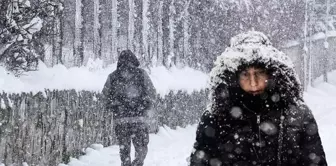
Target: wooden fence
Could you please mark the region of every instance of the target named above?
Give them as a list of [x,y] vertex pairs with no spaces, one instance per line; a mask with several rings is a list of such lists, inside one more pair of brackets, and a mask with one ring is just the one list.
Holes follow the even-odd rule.
[[[101,102],[102,97],[101,93],[86,91],[76,92],[75,90],[53,91],[46,90],[37,94],[28,93],[16,94],[10,94],[4,93],[0,94],[0,163],[20,165],[25,162],[31,166],[38,165],[57,165],[62,162],[67,162],[70,156],[76,157],[82,154],[82,149],[87,147],[94,143],[98,143],[107,146],[111,145],[115,143],[111,111],[106,110]],[[207,91],[204,90],[190,94],[181,91],[175,92],[171,92],[165,96],[158,96],[154,107],[151,132],[155,132],[158,126],[165,124],[173,128],[177,126],[184,126],[188,124],[196,123],[205,107],[207,99]]]

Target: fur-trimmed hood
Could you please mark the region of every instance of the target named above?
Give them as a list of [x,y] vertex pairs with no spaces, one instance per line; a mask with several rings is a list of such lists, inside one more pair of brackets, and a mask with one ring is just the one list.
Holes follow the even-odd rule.
[[215,65],[210,74],[210,85],[211,89],[210,94],[210,104],[208,110],[212,112],[218,111],[219,107],[224,107],[236,100],[237,92],[233,89],[237,88],[238,77],[237,76],[238,72],[249,66],[260,65],[264,66],[269,73],[271,73],[268,83],[269,88],[282,100],[290,104],[295,104],[302,101],[303,93],[300,82],[294,70],[294,65],[288,56],[274,47],[272,45],[269,39],[263,33],[254,31],[240,34],[231,39],[230,46],[217,58]]

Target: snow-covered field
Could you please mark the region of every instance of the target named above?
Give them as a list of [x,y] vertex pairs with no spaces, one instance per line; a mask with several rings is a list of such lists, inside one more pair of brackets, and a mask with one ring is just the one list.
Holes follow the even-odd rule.
[[[19,93],[20,92],[27,92],[34,91],[32,92],[44,91],[44,89],[73,89],[80,90],[101,91],[108,75],[117,68],[115,63],[106,68],[102,68],[102,61],[96,60],[98,61],[91,61],[85,66],[79,68],[75,67],[67,69],[64,65],[57,65],[52,68],[48,68],[45,64],[41,63],[39,65],[39,70],[37,71],[25,73],[24,75],[19,78],[7,73],[4,68],[0,66],[0,91]],[[172,68],[169,70],[163,67],[154,67],[149,70],[146,70],[149,74],[158,93],[163,95],[168,93],[171,90],[179,90],[181,89],[190,92],[202,89],[207,86],[208,75],[196,70],[189,68],[180,69]]]
[[[313,111],[318,124],[320,133],[325,150],[329,166],[336,166],[336,142],[335,144],[336,135],[336,71],[330,73],[330,83],[322,83],[319,79],[315,81],[315,86],[309,88],[308,92],[305,93],[305,100]],[[178,128],[177,130],[173,130],[167,127],[161,127],[159,133],[150,135],[149,152],[145,161],[145,166],[187,166],[187,159],[190,154],[195,137],[196,125],[192,125],[185,128]],[[72,159],[68,166],[116,166],[120,165],[120,161],[118,153],[118,146],[114,146],[103,148],[102,146],[96,145],[91,148],[86,149],[87,154],[76,159]],[[134,155],[134,149],[132,149]],[[67,165],[61,164],[63,166]]]

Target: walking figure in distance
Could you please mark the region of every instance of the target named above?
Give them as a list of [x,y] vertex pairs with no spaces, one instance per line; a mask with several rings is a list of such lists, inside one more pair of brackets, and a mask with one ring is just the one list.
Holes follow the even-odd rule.
[[[128,50],[124,50],[120,54],[117,65],[117,69],[109,75],[105,84],[102,92],[105,98],[105,104],[108,110],[113,111],[113,121],[115,125],[115,132],[119,143],[122,166],[143,166],[148,150],[149,137],[148,112],[151,108],[156,94],[155,89],[148,75],[144,70],[139,68],[140,63],[132,51]],[[130,153],[131,149],[131,143],[132,141],[135,148],[135,159],[131,161]]]

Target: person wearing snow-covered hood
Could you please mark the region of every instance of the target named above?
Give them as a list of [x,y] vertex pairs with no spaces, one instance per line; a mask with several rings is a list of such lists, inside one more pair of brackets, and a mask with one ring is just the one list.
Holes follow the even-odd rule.
[[231,39],[230,46],[226,49],[222,55],[217,58],[215,65],[210,74],[210,103],[207,109],[202,116],[196,132],[196,142],[192,153],[190,157],[190,166],[222,166],[227,165],[246,166],[250,165],[275,166],[326,166],[327,164],[324,152],[318,131],[317,124],[312,113],[303,100],[303,91],[297,76],[293,69],[293,65],[289,57],[272,46],[268,38],[260,32],[250,31],[250,32],[239,34]]
[[[113,121],[115,125],[115,131],[120,148],[120,154],[122,166],[142,166],[148,150],[147,146],[149,142],[149,127],[147,123],[148,117],[148,112],[151,108],[155,99],[155,89],[148,75],[145,70],[139,68],[140,63],[131,50],[123,50],[120,54],[117,65],[117,69],[109,75],[102,91],[107,109],[113,112]],[[131,148],[131,140],[135,148],[135,159],[131,162],[130,152]]]

